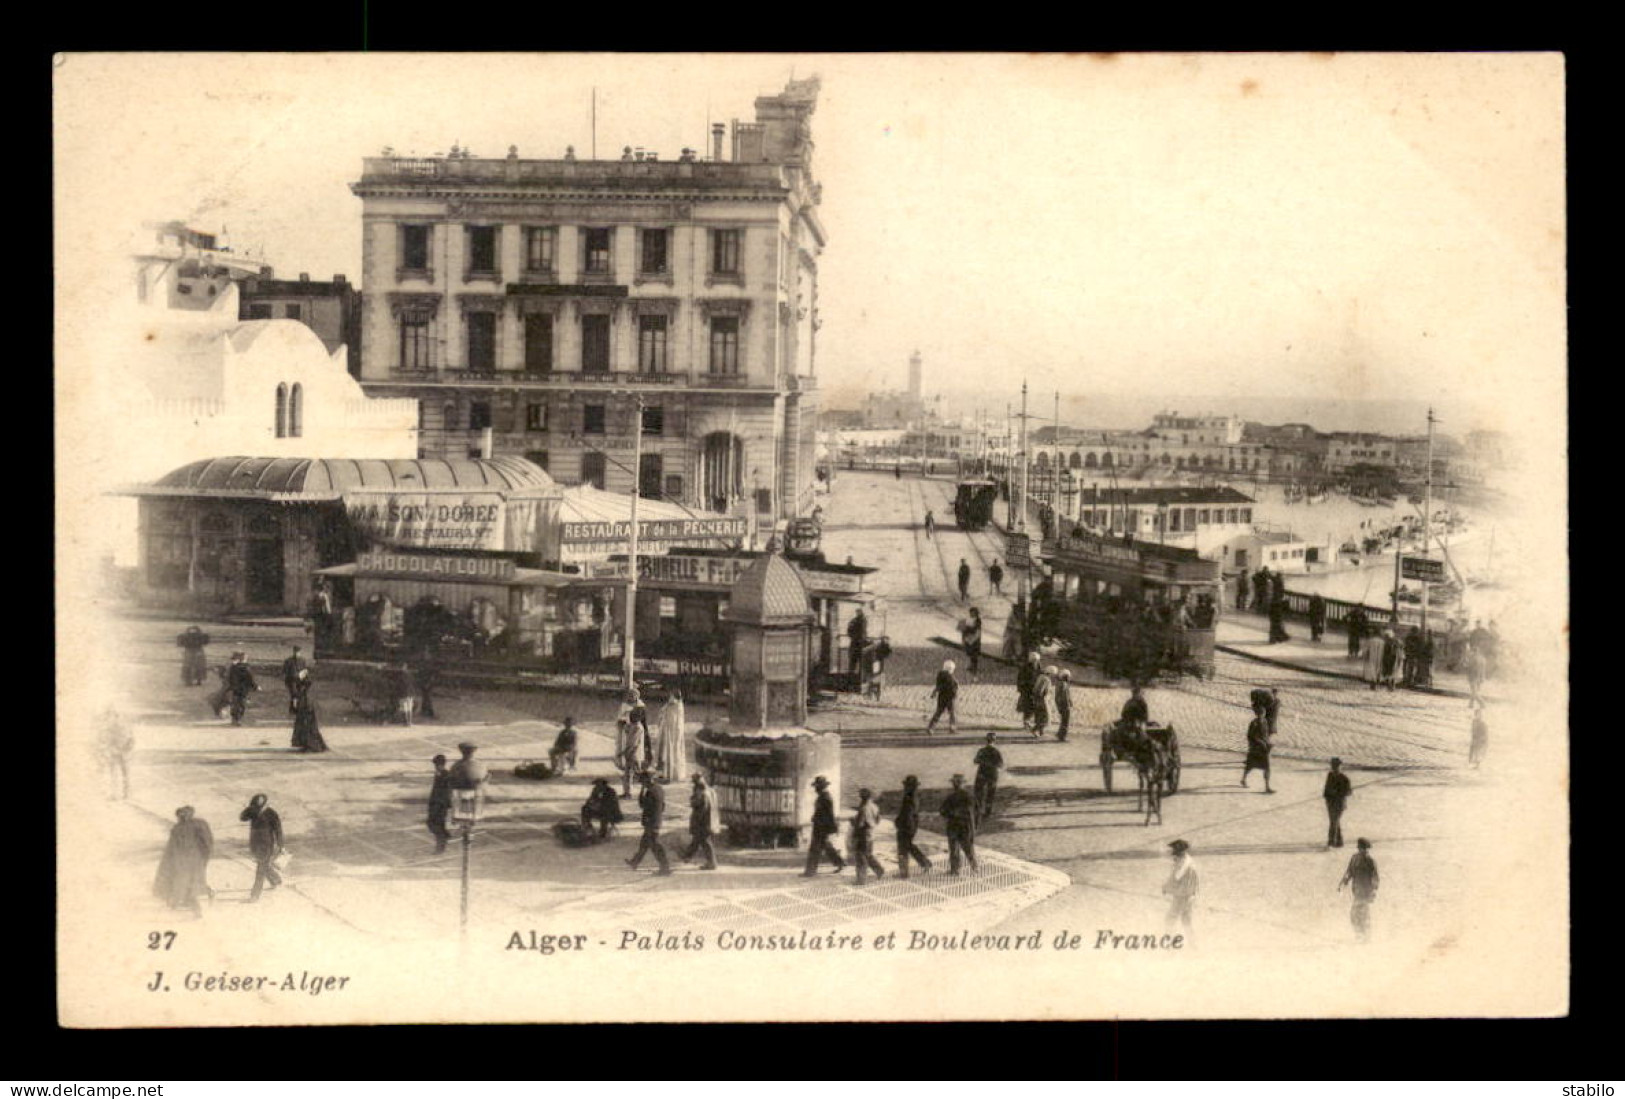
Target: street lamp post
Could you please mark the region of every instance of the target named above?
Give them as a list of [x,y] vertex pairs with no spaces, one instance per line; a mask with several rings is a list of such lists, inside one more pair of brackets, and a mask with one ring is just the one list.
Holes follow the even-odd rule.
[[635,685],[636,604],[638,573],[638,504],[641,493],[641,442],[644,401],[642,393],[633,394],[634,402],[632,485],[629,519],[628,552],[628,569],[624,626],[624,688],[631,691]]
[[471,836],[481,807],[481,790],[477,787],[468,789],[457,789],[453,791],[452,821],[460,826],[462,843],[460,910],[460,933],[466,936],[469,909],[470,881]]

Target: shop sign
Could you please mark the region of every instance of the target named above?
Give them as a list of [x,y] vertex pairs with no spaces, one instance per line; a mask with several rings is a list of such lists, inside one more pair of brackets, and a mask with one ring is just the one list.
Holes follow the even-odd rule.
[[352,529],[372,540],[393,546],[433,549],[467,549],[525,552],[537,550],[537,533],[541,528],[548,503],[556,507],[556,501],[513,500],[492,492],[426,492],[392,491],[345,493],[343,501]]
[[1018,531],[1007,532],[1006,543],[1006,561],[1009,566],[1016,568],[1028,568],[1035,562],[1032,550],[1034,539],[1029,533]]
[[721,661],[662,658],[638,658],[635,660],[636,670],[640,673],[687,677],[699,677],[722,678],[726,677],[726,669]]
[[801,634],[773,634],[763,636],[762,673],[764,679],[773,681],[794,680],[806,673],[805,660]]
[[1413,556],[1402,557],[1401,574],[1403,579],[1416,580],[1431,583],[1443,582],[1445,578],[1444,562],[1440,560]]
[[[752,558],[669,554],[661,556],[639,554],[639,581],[700,584],[730,587],[738,580],[753,562]],[[584,568],[585,575],[594,579],[626,579],[628,571],[626,560],[588,563]]]
[[[717,517],[713,518],[663,519],[639,520],[638,535],[640,540],[667,541],[686,539],[743,538],[747,532],[747,521],[741,517]],[[611,542],[626,544],[631,530],[629,521],[598,521],[594,522],[566,522],[562,524],[561,541],[566,545]]]
[[808,588],[820,595],[832,593],[849,594],[857,594],[863,591],[864,574],[833,572],[797,565]]
[[1140,554],[1133,548],[1109,543],[1099,539],[1061,534],[1056,541],[1056,549],[1083,559],[1138,568],[1141,560]]
[[367,573],[386,573],[403,574],[438,579],[507,582],[516,576],[516,565],[512,560],[500,558],[466,558],[382,552],[366,552],[358,555],[356,563],[359,571]]

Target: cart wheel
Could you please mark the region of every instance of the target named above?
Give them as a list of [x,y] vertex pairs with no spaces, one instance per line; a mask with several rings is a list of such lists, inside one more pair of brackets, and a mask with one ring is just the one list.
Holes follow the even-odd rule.
[[1171,795],[1177,793],[1179,789],[1181,767],[1177,753],[1172,758],[1166,777],[1167,793]]
[[1109,794],[1113,789],[1112,777],[1113,759],[1110,749],[1102,748],[1100,759],[1105,791]]

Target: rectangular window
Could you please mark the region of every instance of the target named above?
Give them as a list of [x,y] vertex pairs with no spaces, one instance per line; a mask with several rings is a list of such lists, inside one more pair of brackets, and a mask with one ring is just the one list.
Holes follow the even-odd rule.
[[1233,525],[1237,523],[1238,519],[1238,514],[1237,509],[1233,508],[1226,509],[1226,519],[1227,523]]
[[640,455],[638,477],[638,494],[644,498],[656,498],[660,497],[663,472],[663,456],[658,453]]
[[420,225],[402,225],[402,267],[408,270],[425,271],[429,268],[430,237],[431,227]]
[[612,229],[606,228],[589,228],[584,231],[584,271],[589,274],[607,275],[611,273],[611,259]]
[[1240,510],[1240,522],[1244,524],[1250,524],[1252,521],[1252,510],[1249,508],[1244,508]]
[[272,308],[270,304],[258,303],[260,304],[249,304],[246,308],[246,320],[265,320],[272,319]]
[[545,471],[548,469],[549,458],[549,454],[547,450],[526,451],[524,457]]
[[548,313],[532,313],[525,316],[525,370],[533,373],[550,372],[553,367],[553,316]]
[[645,435],[662,436],[664,427],[664,410],[662,406],[651,406],[643,409],[641,419],[642,430]]
[[557,229],[553,226],[528,228],[526,236],[526,270],[533,272],[554,272],[556,264]]
[[1198,522],[1201,524],[1207,524],[1210,520],[1210,510],[1205,508],[1198,511]]
[[583,409],[583,432],[589,434],[601,434],[605,433],[606,410],[604,405],[586,405]]
[[670,474],[665,477],[665,495],[672,500],[681,500],[683,496],[683,477],[679,474]]
[[741,274],[740,259],[742,230],[734,229],[712,230],[712,273],[719,275],[737,275]]
[[547,431],[547,405],[543,403],[528,403],[526,410],[526,431]]
[[642,373],[664,373],[667,369],[667,352],[668,318],[663,315],[643,315],[638,318],[638,370]]
[[298,321],[303,321],[302,307],[299,303],[285,304],[284,313],[286,318]]
[[587,372],[602,373],[610,370],[610,317],[606,314],[589,314],[582,317],[582,371]]
[[471,312],[466,315],[467,335],[467,368],[472,371],[489,372],[495,370],[495,358],[496,314],[492,312]]
[[739,319],[735,317],[716,317],[711,320],[710,359],[710,372],[718,374],[739,374]]
[[469,251],[468,270],[470,274],[495,274],[497,270],[497,229],[492,226],[470,226],[468,230],[468,245]]
[[469,430],[482,430],[492,426],[491,403],[482,401],[472,401],[469,407]]
[[1169,524],[1168,528],[1170,532],[1177,532],[1181,531],[1181,510],[1176,508],[1169,511]]
[[606,462],[605,455],[600,452],[589,451],[583,454],[581,482],[603,490],[606,486]]
[[675,596],[659,596],[659,614],[662,619],[675,619],[677,616],[677,601]]
[[409,370],[426,370],[432,366],[430,354],[429,321],[423,317],[404,317],[400,324],[400,367]]
[[640,271],[645,274],[665,274],[668,270],[668,252],[669,230],[663,229],[646,229],[641,232],[642,248]]
[[1197,510],[1194,508],[1185,508],[1185,530],[1190,531],[1195,530],[1197,518]]

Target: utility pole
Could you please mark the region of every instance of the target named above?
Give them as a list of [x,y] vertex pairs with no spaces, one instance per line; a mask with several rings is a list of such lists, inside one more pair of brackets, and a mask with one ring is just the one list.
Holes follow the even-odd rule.
[[1029,484],[1028,480],[1030,463],[1028,454],[1027,399],[1028,386],[1024,379],[1022,390],[1022,410],[1020,420],[1020,441],[1019,445],[1020,467],[1020,498],[1017,509],[1016,527],[1021,532],[1026,532],[1026,508]]
[[[1428,425],[1426,471],[1424,486],[1423,525],[1423,557],[1429,555],[1432,537],[1431,518],[1431,504],[1433,473],[1433,452],[1435,415],[1430,406],[1427,418]],[[1425,638],[1428,626],[1429,583],[1425,578],[1422,582],[1422,594],[1420,624]]]
[[624,667],[625,687],[628,691],[635,687],[635,654],[636,604],[638,573],[638,502],[640,497],[642,420],[644,401],[641,393],[634,395],[634,422],[633,426],[634,446],[632,469],[632,487],[628,543],[628,571],[625,612]]

